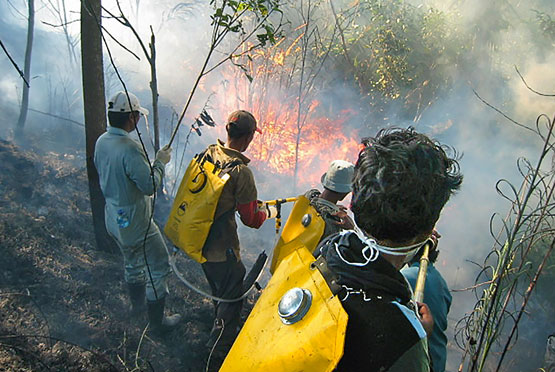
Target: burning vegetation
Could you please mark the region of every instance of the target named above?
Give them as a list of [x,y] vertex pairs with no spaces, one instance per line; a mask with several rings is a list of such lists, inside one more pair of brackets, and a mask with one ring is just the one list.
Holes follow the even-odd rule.
[[[131,2],[86,0],[82,23],[67,1],[50,2],[39,10],[28,0],[26,6],[0,1],[0,29],[7,28],[0,42],[8,59],[1,65],[0,125],[0,163],[0,368],[16,371],[69,370],[81,371],[204,370],[208,353],[204,348],[211,326],[211,302],[189,291],[172,277],[170,309],[185,316],[180,328],[164,341],[145,333],[146,318],[138,322],[128,319],[121,256],[104,248],[110,246],[102,235],[104,206],[92,161],[95,138],[106,130],[105,97],[124,88],[140,92],[142,103],[151,98],[152,122],[140,128],[149,155],[169,141],[175,154],[166,172],[164,191],[157,196],[156,217],[162,227],[186,167],[195,151],[225,136],[222,119],[238,108],[253,112],[263,133],[256,134],[248,152],[262,199],[294,196],[320,184],[320,178],[333,159],[356,161],[361,139],[386,126],[412,126],[460,149],[470,161],[461,160],[467,182],[458,200],[446,210],[444,241],[449,243],[440,260],[449,285],[476,296],[474,307],[453,293],[448,371],[531,371],[542,365],[544,338],[554,332],[553,259],[553,116],[539,118],[536,128],[528,122],[540,112],[553,113],[553,93],[549,91],[552,82],[555,35],[553,4],[546,0],[454,3],[447,9],[439,2],[359,0],[243,1]],[[272,249],[273,226],[259,232],[241,230],[242,257],[249,268],[261,249]],[[481,180],[490,177],[509,179],[497,185],[498,194],[511,205],[505,219],[492,218],[489,238],[486,229],[489,215],[506,207],[499,203],[482,206],[479,201],[492,201],[495,185]],[[207,288],[200,267],[181,255],[178,265],[196,286]],[[81,91],[77,40],[96,34],[96,44],[81,44],[85,82]],[[519,159],[517,181],[509,162],[524,154],[533,160],[539,154],[538,164]],[[63,40],[64,54],[52,53],[54,41]],[[541,89],[530,88],[525,78],[542,83]],[[33,58],[33,30],[44,46],[35,42]],[[250,296],[245,318],[256,296]],[[34,13],[44,22],[38,27]],[[18,27],[9,17],[21,19]]]

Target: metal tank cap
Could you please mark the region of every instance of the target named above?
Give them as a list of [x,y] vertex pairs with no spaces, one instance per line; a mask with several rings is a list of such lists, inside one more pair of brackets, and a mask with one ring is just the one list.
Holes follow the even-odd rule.
[[278,305],[278,313],[283,323],[288,325],[293,324],[301,320],[306,314],[310,308],[312,300],[312,295],[309,290],[296,287],[286,292],[282,297]]
[[312,216],[311,215],[307,213],[302,218],[301,222],[304,227],[308,227],[310,224],[312,220]]

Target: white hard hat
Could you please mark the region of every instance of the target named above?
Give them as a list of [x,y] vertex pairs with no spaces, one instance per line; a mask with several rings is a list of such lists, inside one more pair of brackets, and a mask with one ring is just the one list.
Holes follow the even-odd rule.
[[[108,112],[130,112],[137,111],[145,115],[149,114],[148,110],[140,106],[138,98],[132,93],[128,92],[120,91],[115,94],[108,102]],[[129,107],[131,102],[131,108]]]
[[349,162],[341,160],[334,160],[330,165],[327,172],[322,175],[321,180],[323,186],[328,189],[340,193],[348,193],[352,191],[352,183],[354,172],[354,165]]

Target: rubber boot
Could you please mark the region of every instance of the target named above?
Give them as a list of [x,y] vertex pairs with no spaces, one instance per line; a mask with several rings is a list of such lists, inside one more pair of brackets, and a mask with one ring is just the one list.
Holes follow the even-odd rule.
[[168,316],[164,316],[165,301],[165,297],[156,301],[147,301],[148,309],[148,314],[150,327],[154,334],[162,335],[169,332],[174,329],[181,319],[181,314],[175,314]]
[[146,299],[145,295],[146,291],[146,287],[144,283],[128,283],[128,289],[131,306],[130,311],[130,316],[137,317],[145,313],[146,309]]

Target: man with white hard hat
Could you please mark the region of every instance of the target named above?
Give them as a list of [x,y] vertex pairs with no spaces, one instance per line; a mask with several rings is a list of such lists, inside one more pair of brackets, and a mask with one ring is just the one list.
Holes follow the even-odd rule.
[[337,204],[345,198],[352,190],[352,182],[354,171],[354,164],[343,160],[334,160],[329,166],[327,172],[322,175],[321,180],[324,191],[321,192],[316,189],[309,190],[305,195],[309,200],[311,204],[323,218],[325,222],[325,229],[321,240],[344,229],[349,229],[353,227],[352,220],[348,217],[345,207]]
[[147,310],[151,329],[156,333],[161,334],[172,329],[180,321],[180,314],[164,317],[165,300],[168,293],[167,278],[170,273],[167,248],[159,229],[152,219],[152,196],[161,184],[166,164],[170,161],[171,149],[167,146],[159,150],[152,165],[148,161],[141,145],[131,138],[129,134],[134,130],[142,115],[148,115],[148,110],[140,106],[138,98],[132,93],[120,91],[108,101],[108,111],[109,125],[106,132],[98,138],[95,147],[94,162],[98,172],[102,191],[106,201],[105,208],[105,222],[108,233],[115,239],[123,255],[125,277],[128,287],[131,305],[131,315],[137,316]]

